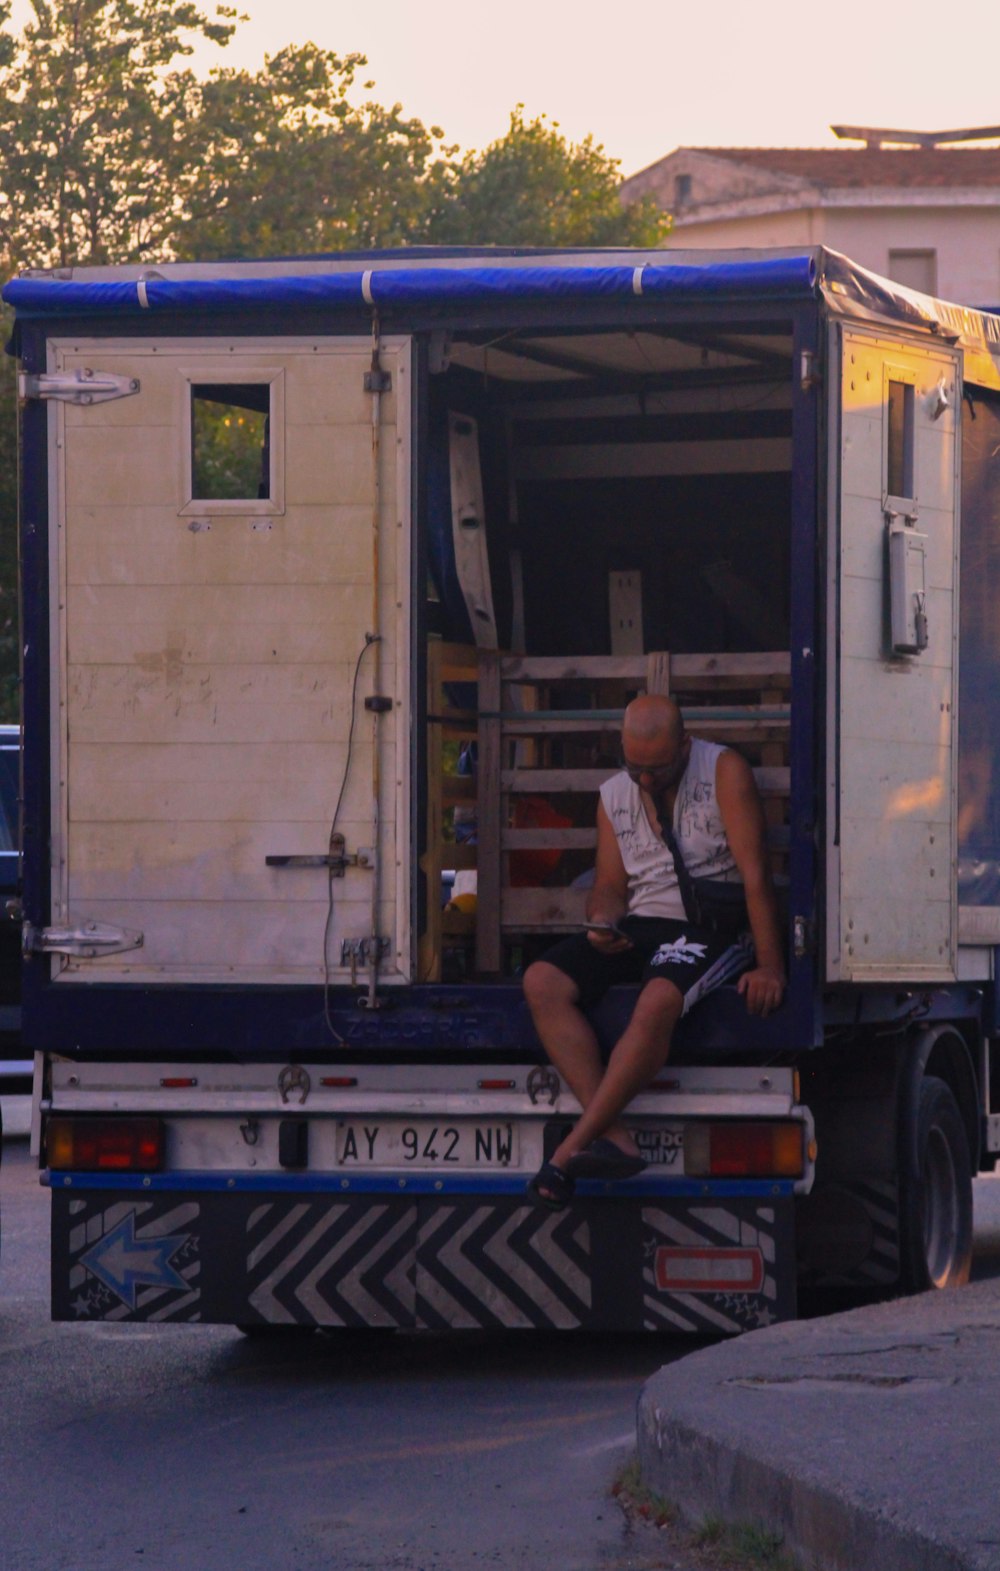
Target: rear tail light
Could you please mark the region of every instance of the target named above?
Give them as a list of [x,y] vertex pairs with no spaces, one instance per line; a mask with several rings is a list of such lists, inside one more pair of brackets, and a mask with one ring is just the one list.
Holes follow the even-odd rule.
[[803,1124],[792,1121],[737,1121],[689,1123],[684,1132],[684,1159],[686,1175],[698,1177],[768,1177],[797,1178],[802,1176],[805,1165]]
[[161,1168],[164,1154],[164,1124],[156,1117],[131,1117],[81,1118],[55,1115],[49,1119],[46,1129],[47,1158],[50,1169],[65,1171],[152,1172]]

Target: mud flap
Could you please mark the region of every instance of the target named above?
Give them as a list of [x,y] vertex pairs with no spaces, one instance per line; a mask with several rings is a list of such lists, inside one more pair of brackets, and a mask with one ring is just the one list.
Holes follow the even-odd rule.
[[248,1194],[126,1191],[53,1191],[52,1318],[64,1320],[297,1324],[347,1327],[601,1329],[731,1334],[795,1316],[792,1199],[727,1196],[718,1200],[594,1198],[556,1213],[514,1197]]

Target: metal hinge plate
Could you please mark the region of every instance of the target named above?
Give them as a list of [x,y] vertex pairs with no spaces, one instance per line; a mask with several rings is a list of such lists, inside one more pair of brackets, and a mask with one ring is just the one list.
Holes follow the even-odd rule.
[[138,378],[81,368],[73,372],[55,373],[20,373],[18,377],[18,395],[23,400],[29,399],[56,400],[81,405],[87,405],[109,401],[137,394],[141,385]]
[[141,948],[144,941],[144,934],[93,921],[86,921],[76,926],[36,928],[25,921],[22,930],[22,948],[25,956],[48,953],[69,955],[78,958],[91,958]]

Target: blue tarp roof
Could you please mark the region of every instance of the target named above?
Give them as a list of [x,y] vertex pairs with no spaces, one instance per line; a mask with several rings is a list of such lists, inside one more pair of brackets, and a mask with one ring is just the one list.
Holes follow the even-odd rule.
[[278,315],[284,310],[399,309],[448,304],[462,307],[523,302],[582,303],[588,299],[634,301],[800,300],[821,296],[836,314],[860,320],[896,323],[932,332],[965,348],[967,379],[1000,388],[1000,319],[989,313],[931,298],[872,273],[832,250],[813,247],[791,252],[649,251],[503,253],[391,253],[321,259],[109,267],[72,269],[72,276],[33,272],[10,281],[1,293],[20,318],[141,317],[234,313]]
[[217,275],[192,278],[151,275],[129,279],[26,277],[13,280],[3,289],[3,298],[20,312],[61,315],[99,312],[121,314],[319,306],[395,306],[450,301],[524,300],[690,296],[709,297],[762,295],[803,296],[816,288],[816,267],[812,254],[748,261],[720,260],[707,265],[686,263],[589,265],[567,262],[522,265],[390,266],[244,277],[236,264],[219,264]]

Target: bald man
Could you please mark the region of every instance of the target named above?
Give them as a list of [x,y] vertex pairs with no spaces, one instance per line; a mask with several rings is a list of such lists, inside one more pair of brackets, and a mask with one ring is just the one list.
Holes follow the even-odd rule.
[[[666,1062],[676,1022],[706,993],[736,978],[750,1014],[766,1016],[780,1005],[785,987],[785,968],[775,897],[766,855],[764,815],[751,768],[738,752],[687,735],[678,705],[666,698],[649,694],[635,699],[624,712],[621,770],[602,785],[597,815],[596,876],[586,904],[589,931],[558,943],[526,971],[523,987],[536,1029],[547,1054],[580,1103],[583,1115],[528,1186],[539,1201],[557,1210],[570,1202],[577,1178],[625,1179],[640,1172],[645,1164],[621,1116],[631,1100],[651,1082]],[[690,877],[743,883],[750,931],[733,938],[688,920],[672,853],[660,830],[669,824]],[[631,981],[643,984],[628,1026],[603,1066],[596,1036],[585,1012],[614,984]]]

